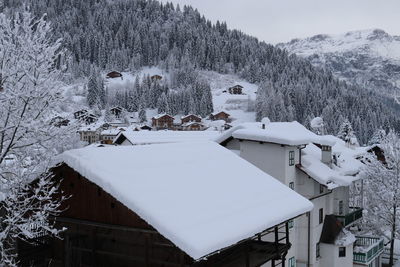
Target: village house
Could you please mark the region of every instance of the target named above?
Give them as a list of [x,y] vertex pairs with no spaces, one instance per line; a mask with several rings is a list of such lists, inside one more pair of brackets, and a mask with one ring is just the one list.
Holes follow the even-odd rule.
[[198,122],[198,123],[202,122],[202,120],[201,116],[196,115],[192,114],[188,114],[190,115],[182,116],[181,119],[181,123],[183,124],[191,122]]
[[121,131],[125,131],[125,129],[123,128],[112,128],[110,129],[109,129],[101,131],[100,135],[100,139],[101,143],[106,144],[112,144],[115,139]]
[[152,75],[150,78],[152,82],[158,81],[162,80],[162,76],[158,75]]
[[205,125],[203,123],[197,122],[188,122],[181,125],[181,129],[184,131],[202,131],[206,129]]
[[294,242],[287,255],[287,261],[285,266],[299,266],[322,267],[381,266],[381,255],[383,251],[383,241],[382,237],[377,237],[354,234],[350,231],[351,227],[359,222],[362,217],[363,198],[362,187],[362,181],[358,174],[363,164],[358,159],[361,153],[365,153],[365,149],[349,148],[341,139],[331,136],[318,136],[296,122],[271,122],[265,121],[261,123],[249,123],[233,127],[215,140],[225,147],[235,152],[240,156],[300,194],[309,199],[314,205],[313,211],[290,222],[290,239]]
[[174,117],[170,115],[166,114],[160,114],[152,118],[152,127],[158,129],[173,129],[174,123]]
[[52,119],[51,118],[50,124],[55,126],[57,127],[68,126],[70,122],[69,120],[64,118],[60,116],[57,116]]
[[114,118],[120,118],[121,115],[124,109],[123,108],[119,106],[114,106],[116,107],[113,107],[110,109],[110,113],[116,117]]
[[87,144],[92,144],[100,141],[100,134],[102,130],[102,128],[95,125],[91,126],[81,127],[78,131],[78,132],[80,136],[80,140],[89,143]]
[[107,79],[119,78],[123,79],[123,75],[119,72],[115,71],[111,71],[113,72],[109,72],[106,76]]
[[88,113],[88,110],[84,109],[80,110],[79,110],[73,113],[74,114],[74,118],[76,119],[80,119],[80,118]]
[[224,120],[225,122],[229,122],[232,120],[228,117],[230,117],[230,113],[229,115],[228,113],[224,111],[219,111],[221,112],[215,112],[210,115],[210,119],[213,121],[220,120]]
[[236,85],[234,86],[229,88],[228,91],[231,94],[235,95],[239,95],[243,94],[242,92],[243,88],[244,87],[240,85]]
[[[139,146],[134,149],[127,147],[92,147],[69,151],[59,156],[60,163],[53,171],[55,180],[61,183],[60,188],[69,198],[63,203],[62,212],[56,219],[58,226],[67,228],[61,239],[53,239],[51,245],[52,264],[59,266],[114,266],[140,266],[249,267],[256,267],[269,262],[276,266],[284,261],[292,242],[289,238],[289,221],[313,209],[311,202],[244,160],[214,142],[179,143]],[[207,166],[200,172],[191,172],[199,166]],[[176,172],[176,166],[181,166],[180,171]],[[153,166],[164,166],[158,169]]]
[[82,116],[81,118],[80,116],[80,120],[86,123],[87,124],[91,124],[97,121],[98,119],[98,117],[94,114],[90,113],[86,113],[88,114]]

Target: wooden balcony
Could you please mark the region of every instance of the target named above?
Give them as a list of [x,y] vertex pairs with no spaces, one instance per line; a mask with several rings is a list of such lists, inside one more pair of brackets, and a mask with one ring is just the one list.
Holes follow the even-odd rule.
[[337,219],[341,222],[342,222],[343,226],[346,227],[352,224],[356,221],[362,218],[362,213],[363,209],[358,207],[350,207],[349,210],[350,211],[348,214],[342,215],[335,215]]
[[384,243],[383,239],[376,237],[375,237],[356,236],[356,241],[354,245],[353,260],[354,263],[364,264],[366,265],[368,264],[383,252],[384,247]]

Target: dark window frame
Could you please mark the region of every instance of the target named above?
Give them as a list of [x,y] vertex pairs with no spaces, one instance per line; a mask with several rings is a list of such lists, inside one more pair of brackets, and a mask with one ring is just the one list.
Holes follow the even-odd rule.
[[293,166],[295,163],[295,151],[289,151],[289,166]]
[[320,258],[320,244],[319,241],[316,245],[316,258]]
[[322,224],[323,222],[323,208],[320,208],[319,211],[319,224]]
[[346,247],[339,247],[339,257],[346,257]]

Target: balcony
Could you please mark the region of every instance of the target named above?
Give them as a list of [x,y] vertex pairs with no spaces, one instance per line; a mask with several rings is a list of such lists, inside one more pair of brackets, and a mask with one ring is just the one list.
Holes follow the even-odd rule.
[[384,247],[384,243],[383,239],[375,237],[366,237],[356,236],[356,241],[354,245],[353,259],[353,263],[368,264],[383,252]]
[[335,215],[337,219],[341,222],[342,222],[343,226],[346,227],[350,225],[361,218],[362,218],[362,213],[363,209],[358,207],[350,207],[349,209],[349,213],[344,215]]

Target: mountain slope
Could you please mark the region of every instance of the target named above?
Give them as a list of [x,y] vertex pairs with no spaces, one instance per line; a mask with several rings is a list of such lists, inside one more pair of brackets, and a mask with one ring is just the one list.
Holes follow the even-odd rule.
[[[158,66],[172,75],[175,89],[186,90],[192,87],[197,71],[213,71],[225,74],[234,74],[250,83],[258,84],[256,109],[257,119],[267,116],[274,121],[283,121],[296,120],[306,125],[313,116],[323,115],[329,133],[335,134],[341,122],[347,117],[352,123],[360,140],[367,141],[375,129],[383,125],[400,129],[400,109],[387,98],[358,86],[349,85],[334,78],[330,72],[314,68],[308,61],[295,56],[289,56],[287,52],[260,41],[236,30],[229,30],[225,22],[213,24],[192,7],[185,7],[181,10],[170,4],[163,4],[153,0],[137,0],[133,1],[119,0],[110,1],[102,0],[83,1],[79,0],[16,0],[4,2],[10,13],[15,11],[21,3],[30,3],[32,11],[39,16],[45,13],[52,24],[57,37],[63,38],[65,46],[71,53],[69,68],[74,78],[89,76],[93,69],[126,71],[133,71],[145,66]],[[148,99],[155,104],[158,99]]]
[[392,36],[380,29],[349,32],[345,34],[337,35],[318,35],[304,39],[295,39],[288,43],[278,45],[278,47],[285,49],[290,52],[302,57],[309,59],[314,66],[324,67],[330,70],[338,77],[347,81],[369,88],[373,89],[382,94],[396,95],[400,93],[400,36]]

